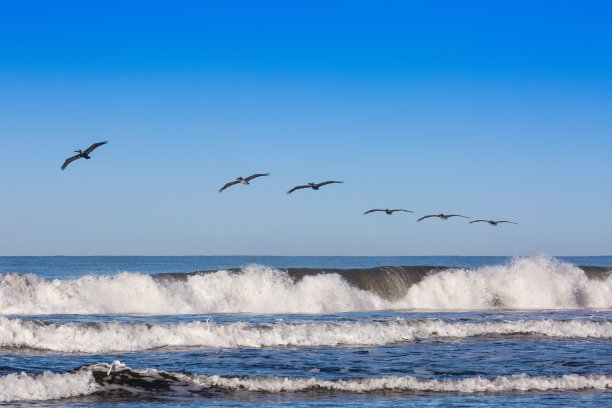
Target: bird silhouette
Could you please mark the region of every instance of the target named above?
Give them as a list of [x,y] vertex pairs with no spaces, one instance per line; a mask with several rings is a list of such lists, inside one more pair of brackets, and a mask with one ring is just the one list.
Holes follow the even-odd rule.
[[227,183],[217,191],[221,192],[220,193],[227,188],[233,185],[241,183],[246,185],[251,184],[248,182],[252,180],[255,178],[265,176],[269,176],[269,173],[258,173],[245,178],[239,177],[234,181],[229,182]]
[[492,226],[496,226],[501,223],[510,223],[518,225],[518,223],[510,221],[500,220],[501,221],[487,220],[475,220],[468,223],[485,222],[486,222],[490,224]]
[[290,194],[298,189],[311,188],[314,190],[319,190],[319,188],[325,185],[335,183],[343,183],[343,181],[326,181],[317,184],[313,182],[309,183],[305,185],[299,185],[294,187],[288,191],[287,190],[287,194]]
[[364,214],[368,214],[374,212],[384,212],[388,215],[392,215],[393,212],[395,212],[399,211],[412,213],[414,211],[411,211],[403,209],[372,209],[365,212],[364,213]]
[[435,215],[428,215],[420,218],[416,221],[418,222],[422,221],[424,219],[432,217],[437,217],[441,219],[442,220],[446,220],[449,218],[453,217],[457,217],[470,218],[465,216],[456,214],[444,215],[446,214],[439,214]]
[[104,142],[95,143],[93,144],[88,148],[84,151],[80,150],[74,150],[77,154],[65,160],[65,161],[61,167],[61,170],[63,170],[72,162],[80,158],[90,159],[89,155],[93,150],[102,145],[108,143],[107,141],[102,141]]

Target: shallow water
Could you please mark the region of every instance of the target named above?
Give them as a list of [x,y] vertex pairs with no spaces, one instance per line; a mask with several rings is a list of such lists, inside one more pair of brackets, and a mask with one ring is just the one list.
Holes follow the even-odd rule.
[[[481,257],[25,257],[0,257],[0,402],[45,405],[203,406],[265,405],[324,406],[468,405],[601,406],[612,402],[612,279],[607,272],[591,277],[575,265],[612,266],[612,257],[553,258],[539,255],[527,258]],[[416,277],[399,290],[402,296],[386,297],[383,291],[359,289],[358,280],[324,272],[325,268],[372,268],[389,265],[424,265],[457,267]],[[173,279],[160,279],[149,275],[242,267],[238,273],[221,271]],[[319,268],[297,279],[289,275],[283,268]],[[388,285],[389,274],[380,276],[381,285]]]

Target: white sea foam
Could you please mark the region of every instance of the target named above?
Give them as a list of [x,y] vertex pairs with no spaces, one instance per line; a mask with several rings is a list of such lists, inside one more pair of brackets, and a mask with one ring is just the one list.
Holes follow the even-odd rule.
[[524,258],[516,258],[509,265],[485,267],[477,270],[456,269],[444,271],[427,277],[417,284],[410,287],[405,297],[398,303],[405,308],[444,309],[488,309],[494,307],[500,307],[510,309],[568,309],[591,308],[608,309],[612,307],[612,274],[604,280],[589,279],[584,271],[574,265],[541,255]]
[[612,275],[603,280],[589,279],[581,268],[544,256],[517,259],[507,265],[487,267],[476,270],[452,269],[431,275],[407,289],[404,298],[392,301],[350,285],[337,274],[323,274],[307,276],[295,283],[284,271],[257,265],[245,266],[240,274],[222,271],[202,275],[190,276],[185,280],[157,280],[150,276],[126,272],[111,276],[86,276],[72,280],[45,280],[34,275],[0,274],[0,314],[153,314],[254,313],[329,313],[391,309],[487,309],[496,308],[519,309],[539,309],[612,308]]
[[91,394],[95,392],[99,389],[99,385],[95,382],[91,371],[86,370],[72,373],[57,373],[47,372],[35,375],[23,373],[0,376],[0,402],[29,401],[58,399]]
[[243,268],[241,274],[222,271],[189,277],[185,280],[171,280],[157,281],[151,276],[126,272],[111,276],[87,276],[73,280],[45,280],[33,275],[6,274],[0,276],[0,314],[158,314],[232,313],[239,312],[268,313],[327,313],[357,310],[377,310],[387,308],[390,304],[373,293],[360,290],[349,285],[337,274],[306,276],[295,284],[286,272],[258,265],[251,265]]
[[29,348],[59,352],[78,353],[97,353],[137,351],[164,347],[175,348],[193,347],[206,348],[236,348],[332,346],[383,345],[429,338],[466,337],[493,335],[511,335],[518,334],[567,338],[587,338],[612,339],[612,322],[528,320],[477,323],[451,322],[436,320],[412,320],[400,319],[384,322],[339,322],[292,324],[280,322],[268,325],[257,325],[241,322],[220,325],[210,321],[173,324],[112,323],[63,324],[28,321],[0,317],[0,348]]
[[136,394],[188,395],[211,390],[231,392],[238,390],[273,393],[322,392],[372,393],[381,392],[455,392],[468,393],[527,392],[547,392],[551,391],[568,392],[588,390],[612,390],[612,376],[593,374],[581,375],[571,374],[558,377],[548,376],[531,376],[523,374],[486,378],[478,376],[460,379],[427,379],[410,376],[393,376],[330,380],[311,378],[277,377],[237,377],[205,376],[186,373],[170,373],[154,369],[134,370],[115,360],[112,364],[100,363],[82,368],[76,372],[33,374],[11,374],[0,377],[0,402],[10,402],[58,399],[99,393],[121,391]]
[[390,376],[379,378],[369,378],[331,381],[312,378],[307,379],[280,377],[232,378],[215,376],[194,378],[195,382],[204,386],[232,390],[243,390],[274,393],[283,392],[325,391],[335,391],[357,393],[366,393],[383,391],[414,392],[442,392],[487,393],[518,391],[549,391],[556,390],[566,392],[592,389],[607,390],[612,389],[612,376],[600,375],[565,375],[561,377],[537,377],[522,374],[492,378],[473,377],[464,379],[426,380],[408,376],[400,377]]

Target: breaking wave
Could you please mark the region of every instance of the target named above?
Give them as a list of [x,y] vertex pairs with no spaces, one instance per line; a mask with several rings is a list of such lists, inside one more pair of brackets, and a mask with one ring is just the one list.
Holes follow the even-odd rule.
[[59,373],[45,372],[41,374],[35,375],[23,373],[17,374],[10,374],[0,377],[0,402],[35,401],[59,399],[92,394],[100,390],[100,386],[95,381],[91,371],[87,370],[82,370],[72,373]]
[[0,314],[157,314],[260,313],[330,313],[395,309],[468,310],[500,308],[507,309],[572,309],[587,308],[612,309],[612,275],[606,270],[584,270],[576,266],[545,256],[533,256],[526,258],[518,258],[506,265],[490,266],[474,270],[453,268],[389,267],[350,271],[328,270],[280,270],[258,265],[249,265],[238,271],[224,270],[191,274],[167,274],[155,276],[124,272],[111,276],[87,276],[71,280],[45,280],[34,275],[0,274]]
[[131,352],[162,348],[241,348],[286,347],[383,345],[429,338],[459,338],[479,336],[521,335],[572,338],[612,339],[612,322],[606,321],[598,322],[584,321],[526,320],[476,323],[448,322],[434,319],[428,320],[412,320],[400,319],[382,322],[340,322],[289,324],[283,322],[256,325],[244,322],[219,325],[211,321],[199,321],[178,324],[110,323],[54,323],[0,318],[0,349],[25,348],[70,353],[92,353]]
[[589,390],[612,390],[612,376],[591,374],[587,375],[541,376],[531,376],[524,374],[487,378],[478,376],[459,379],[428,379],[409,376],[395,376],[326,380],[314,378],[272,377],[237,377],[205,376],[186,373],[172,373],[154,369],[135,370],[116,361],[111,364],[99,363],[62,373],[24,374],[11,374],[0,377],[0,402],[9,402],[57,399],[89,395],[174,396],[205,396],[213,392],[230,394],[235,391],[266,393],[293,393],[308,392],[331,393],[368,393],[387,392],[410,393],[458,393],[541,392],[556,391],[567,392]]

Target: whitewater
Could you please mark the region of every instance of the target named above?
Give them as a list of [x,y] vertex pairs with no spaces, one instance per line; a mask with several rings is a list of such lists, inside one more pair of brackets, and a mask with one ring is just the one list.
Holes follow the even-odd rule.
[[296,393],[312,391],[319,392],[369,393],[392,391],[418,393],[430,392],[439,393],[495,393],[507,391],[530,391],[534,392],[561,391],[607,390],[612,388],[612,375],[566,375],[559,377],[544,376],[538,377],[523,375],[503,376],[494,378],[472,377],[459,380],[424,380],[409,376],[400,377],[390,376],[379,378],[364,378],[348,380],[318,380],[313,378],[261,377],[246,378],[196,375],[188,373],[170,373],[152,369],[142,370],[135,370],[115,360],[112,364],[101,363],[79,368],[68,373],[56,373],[46,372],[40,375],[12,374],[0,378],[0,402],[30,401],[54,399],[93,394],[111,394],[121,392],[143,397],[154,393],[161,388],[170,389],[170,393],[179,396],[188,396],[211,390],[229,392],[237,390],[271,393]]
[[585,321],[524,320],[478,323],[450,322],[430,319],[424,320],[409,320],[401,318],[384,322],[337,322],[300,324],[280,322],[256,325],[246,322],[239,322],[228,324],[218,324],[210,320],[176,324],[110,323],[61,324],[42,321],[26,321],[18,319],[0,318],[0,348],[33,349],[72,353],[91,353],[130,352],[160,348],[234,348],[247,347],[252,348],[294,346],[336,346],[383,345],[432,338],[460,338],[480,336],[540,336],[583,339],[612,339],[612,321],[593,322]]
[[293,406],[330,405],[420,406],[429,404],[460,406],[467,404],[553,406],[606,406],[612,398],[612,257],[555,258],[544,254],[525,257],[38,257],[0,257],[0,403],[80,405],[175,406],[289,405]]
[[512,309],[568,309],[587,308],[612,309],[612,274],[598,279],[591,278],[579,267],[544,256],[514,259],[509,265],[495,265],[477,269],[453,268],[432,273],[411,285],[400,288],[404,296],[398,299],[387,299],[374,292],[363,290],[351,285],[337,273],[326,273],[322,270],[314,275],[307,275],[296,281],[284,270],[255,264],[242,267],[238,272],[223,270],[187,276],[183,279],[158,279],[154,276],[128,272],[123,272],[110,276],[87,275],[77,279],[61,280],[49,280],[30,274],[9,273],[0,275],[0,314],[8,315],[27,314],[154,314],[257,313],[309,313],[314,314],[397,309],[474,310],[497,308]]

